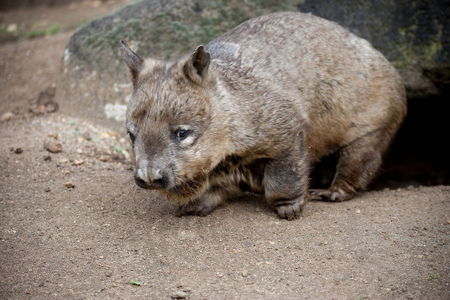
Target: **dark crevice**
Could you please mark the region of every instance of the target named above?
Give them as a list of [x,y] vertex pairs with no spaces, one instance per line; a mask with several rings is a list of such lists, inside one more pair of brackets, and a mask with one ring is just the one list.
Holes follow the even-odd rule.
[[[403,125],[399,131],[385,158],[378,175],[369,186],[367,190],[378,190],[386,188],[395,189],[400,187],[421,186],[450,185],[450,107],[449,94],[423,99],[408,99],[408,114]],[[312,176],[312,187],[329,187],[333,178],[337,161],[337,155],[332,155],[321,160],[319,164],[315,166]]]
[[431,97],[424,99],[408,99],[408,114],[402,127],[398,133],[396,138],[385,158],[383,166],[376,180],[371,184],[370,189],[392,188],[423,185],[423,186],[446,185],[450,185],[450,101],[448,101],[450,94],[446,94],[439,97]]

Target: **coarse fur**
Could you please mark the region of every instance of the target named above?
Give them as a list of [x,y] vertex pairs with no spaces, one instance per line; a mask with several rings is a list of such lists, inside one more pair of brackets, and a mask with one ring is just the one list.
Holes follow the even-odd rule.
[[[310,193],[332,201],[349,200],[366,187],[381,165],[382,157],[406,115],[406,98],[401,79],[389,62],[365,40],[358,37],[336,24],[309,14],[295,13],[274,13],[247,21],[203,47],[199,46],[192,54],[175,61],[166,62],[153,59],[142,59],[123,42],[121,48],[122,56],[130,71],[134,89],[126,114],[126,125],[133,144],[135,160],[135,181],[142,188],[156,189],[180,204],[179,215],[193,214],[207,215],[227,199],[246,191],[262,194],[282,218],[292,219],[300,214]],[[308,190],[310,167],[332,153],[339,153],[337,169],[331,186],[327,189]]]

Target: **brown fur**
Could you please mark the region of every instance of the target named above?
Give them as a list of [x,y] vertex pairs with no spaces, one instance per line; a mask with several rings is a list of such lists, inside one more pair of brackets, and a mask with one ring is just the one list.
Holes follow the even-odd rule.
[[308,196],[308,176],[312,165],[328,154],[339,152],[339,159],[334,180],[330,188],[325,190],[309,190],[313,194],[334,201],[348,200],[356,195],[357,191],[364,190],[379,168],[383,155],[406,115],[405,93],[400,77],[388,61],[367,42],[336,24],[311,15],[296,13],[277,13],[250,20],[204,46],[199,46],[193,54],[172,62],[140,58],[122,42],[121,53],[130,71],[134,89],[127,111],[127,128],[132,138],[135,156],[135,177],[137,184],[144,188],[157,189],[181,205],[179,215],[191,214],[206,215],[227,199],[248,190],[265,195],[267,201],[275,207],[280,217],[291,219],[300,214]]

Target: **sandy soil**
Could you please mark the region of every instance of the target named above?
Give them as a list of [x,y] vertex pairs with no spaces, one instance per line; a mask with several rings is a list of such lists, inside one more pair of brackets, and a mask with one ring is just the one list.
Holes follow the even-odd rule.
[[[78,119],[57,112],[44,113],[50,107],[44,103],[35,104],[40,91],[52,101],[51,85],[57,82],[62,53],[71,33],[67,31],[55,35],[0,44],[0,113],[13,112],[14,116],[0,123],[0,299],[450,299],[450,186],[421,187],[391,190],[369,191],[345,203],[309,202],[302,217],[293,221],[280,220],[274,211],[258,197],[250,196],[232,201],[206,217],[175,217],[177,206],[151,192],[138,189],[132,181],[130,165],[127,160],[127,139],[90,121]],[[126,1],[116,1],[112,5],[102,1],[97,7],[80,5],[72,22],[101,15]],[[38,7],[46,20],[64,22],[60,7]],[[18,11],[3,11],[0,15],[3,20],[25,21]],[[59,145],[63,151],[52,154],[49,150]]]

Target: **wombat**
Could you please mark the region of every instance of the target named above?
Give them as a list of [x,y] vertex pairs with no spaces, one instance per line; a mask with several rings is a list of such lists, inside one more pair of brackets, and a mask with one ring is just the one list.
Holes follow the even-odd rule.
[[[310,194],[332,201],[349,200],[366,187],[379,169],[382,159],[406,114],[406,98],[401,79],[396,71],[384,57],[367,42],[337,24],[309,14],[291,12],[270,14],[247,21],[204,46],[198,46],[192,54],[175,61],[164,61],[141,58],[121,40],[121,55],[129,69],[133,86],[133,92],[126,113],[126,126],[133,145],[135,165],[134,176],[137,185],[146,189],[155,189],[180,204],[178,215],[207,215],[227,199],[250,192],[264,195],[268,203],[274,206],[280,218],[293,219],[300,214]],[[315,163],[335,152],[339,157],[333,182],[328,189],[308,189],[310,172]]]

